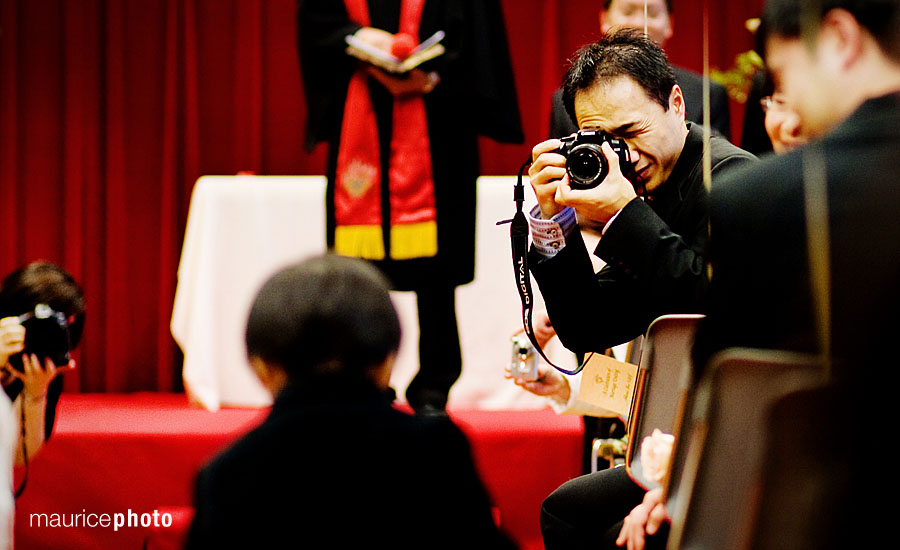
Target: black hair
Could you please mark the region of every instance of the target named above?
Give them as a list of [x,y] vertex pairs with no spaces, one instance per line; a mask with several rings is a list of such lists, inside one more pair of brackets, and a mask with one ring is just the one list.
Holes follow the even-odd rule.
[[[670,15],[672,14],[673,6],[673,0],[666,0],[665,4],[667,9],[667,13]],[[613,0],[604,0],[603,5],[604,11],[608,11],[611,5]]]
[[82,289],[71,274],[59,265],[46,261],[35,261],[8,274],[0,284],[0,317],[17,316],[34,310],[35,306],[42,303],[46,304],[56,311],[64,313],[69,320],[70,347],[74,349],[79,344],[83,331],[86,307]]
[[660,46],[636,29],[622,29],[605,34],[600,41],[580,48],[569,61],[569,67],[563,81],[563,102],[567,112],[572,120],[576,121],[574,103],[576,94],[592,87],[601,80],[609,80],[621,76],[627,76],[633,79],[647,94],[653,100],[660,104],[664,110],[668,110],[671,91],[676,82],[674,73],[666,55]]
[[326,254],[283,269],[270,278],[257,294],[248,318],[245,341],[248,355],[281,366],[291,379],[332,372],[363,373],[382,364],[387,357],[399,348],[401,333],[399,320],[390,298],[388,281],[374,266],[362,260]]
[[893,59],[900,61],[900,2],[896,0],[770,0],[766,3],[761,19],[761,24],[757,32],[757,49],[765,58],[765,44],[768,37],[777,36],[788,38],[797,38],[810,35],[829,11],[840,8],[847,11],[872,35],[886,54]]

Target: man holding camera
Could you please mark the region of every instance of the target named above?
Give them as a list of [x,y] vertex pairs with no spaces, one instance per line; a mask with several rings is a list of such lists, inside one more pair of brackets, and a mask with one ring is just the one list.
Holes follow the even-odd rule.
[[[703,181],[703,133],[701,127],[685,122],[685,101],[666,56],[656,43],[635,30],[621,30],[605,36],[599,42],[582,48],[574,58],[565,78],[563,97],[567,110],[582,130],[599,130],[607,135],[599,137],[582,132],[572,144],[566,143],[561,152],[571,152],[582,142],[599,143],[597,165],[606,165],[608,173],[591,184],[580,173],[590,164],[560,154],[561,140],[551,139],[535,146],[529,175],[539,203],[530,216],[533,244],[529,264],[543,295],[551,322],[564,346],[578,354],[604,350],[637,337],[661,314],[697,312],[708,281],[703,254],[707,239],[707,191]],[[545,500],[540,516],[546,549],[605,541],[613,546],[623,518],[642,500],[644,491],[632,482],[621,468],[580,477],[561,486]],[[714,135],[709,139],[712,177],[752,161],[755,157]],[[603,234],[593,253],[607,264],[595,275],[586,246],[577,228],[576,224],[593,226]],[[577,189],[571,184],[573,170],[580,181]]]
[[[664,52],[654,42],[635,30],[620,30],[579,51],[568,70],[563,89],[566,108],[580,128],[603,131],[608,139],[580,134],[576,141],[600,141],[598,164],[608,164],[608,175],[590,185],[581,176],[579,188],[573,188],[570,174],[574,167],[560,151],[561,141],[553,138],[535,146],[529,175],[539,203],[530,218],[534,245],[530,253],[530,266],[544,296],[550,319],[565,347],[579,353],[601,351],[639,336],[654,319],[663,314],[696,311],[707,282],[702,253],[707,237],[706,191],[702,175],[703,128],[685,121],[684,99]],[[755,158],[722,138],[710,137],[711,164],[713,176]],[[595,275],[586,247],[576,227],[576,214],[579,224],[593,226],[603,233],[594,253],[608,265]],[[613,148],[620,141],[626,146],[625,163]]]

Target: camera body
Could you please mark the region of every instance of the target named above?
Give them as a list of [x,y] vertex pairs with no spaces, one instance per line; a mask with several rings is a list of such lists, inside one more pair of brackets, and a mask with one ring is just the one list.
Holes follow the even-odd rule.
[[633,170],[629,148],[622,139],[615,138],[603,131],[591,129],[579,130],[574,136],[568,136],[561,139],[562,144],[556,152],[566,157],[566,169],[572,189],[590,189],[600,184],[607,176],[609,172],[609,164],[601,148],[604,142],[609,143],[613,150],[617,154],[623,175],[631,181],[630,175]]
[[9,358],[10,364],[19,371],[23,371],[22,354],[33,354],[37,356],[42,364],[47,357],[52,360],[56,366],[62,366],[68,364],[70,357],[70,341],[68,327],[68,321],[64,313],[58,312],[45,304],[37,304],[34,311],[24,313],[17,318],[25,329],[24,351]]
[[538,367],[536,359],[536,351],[528,337],[523,334],[520,334],[512,337],[512,353],[510,369],[511,373],[514,378],[528,381],[533,381],[538,379]]

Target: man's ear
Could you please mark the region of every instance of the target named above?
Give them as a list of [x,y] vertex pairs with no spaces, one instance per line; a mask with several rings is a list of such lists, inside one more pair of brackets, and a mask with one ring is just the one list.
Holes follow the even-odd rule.
[[842,73],[852,66],[862,55],[864,47],[864,40],[863,31],[855,17],[844,9],[836,8],[825,14],[820,27],[816,42],[818,57],[828,64],[828,69]]
[[672,110],[681,115],[684,120],[686,111],[685,99],[684,101],[683,93],[679,85],[675,84],[672,88],[669,98],[669,109]]
[[250,365],[259,380],[273,396],[276,396],[287,383],[288,377],[286,372],[282,366],[265,361],[257,355],[249,358]]

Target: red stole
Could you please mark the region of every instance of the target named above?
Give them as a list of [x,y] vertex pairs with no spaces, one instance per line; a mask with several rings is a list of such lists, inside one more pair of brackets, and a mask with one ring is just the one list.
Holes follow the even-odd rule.
[[[335,222],[335,251],[340,254],[376,260],[385,259],[382,216],[380,146],[375,114],[368,91],[368,77],[361,66],[351,78],[345,104],[337,162],[337,176],[334,192]],[[434,256],[437,252],[437,229],[430,147],[424,102],[420,94],[406,97],[395,97],[393,104],[393,128],[390,146],[389,183],[390,211],[390,257],[395,260]],[[424,0],[402,0],[399,31],[417,38]],[[370,26],[367,0],[344,0],[350,18],[359,25]]]

